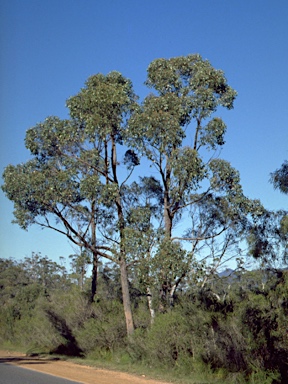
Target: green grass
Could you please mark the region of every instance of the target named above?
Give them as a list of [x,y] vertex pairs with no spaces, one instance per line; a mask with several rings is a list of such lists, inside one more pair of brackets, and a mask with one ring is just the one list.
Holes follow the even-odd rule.
[[[144,363],[138,362],[132,362],[129,354],[125,352],[121,353],[112,353],[108,351],[95,351],[83,358],[76,358],[60,355],[53,355],[61,360],[69,361],[81,365],[85,365],[97,368],[123,372],[134,375],[138,377],[143,377],[170,383],[179,384],[238,384],[269,384],[272,382],[271,377],[267,377],[266,372],[255,372],[247,382],[240,373],[229,374],[224,370],[212,371],[208,366],[201,362],[193,362],[190,367],[183,369],[177,366],[173,368],[165,367],[154,367]],[[47,358],[52,357],[44,350],[29,348],[28,350],[22,347],[16,346],[9,343],[0,344],[0,349],[12,352],[19,352],[27,354],[32,353],[36,353],[43,358]]]
[[[196,371],[188,375],[180,372],[179,370],[168,369],[163,367],[154,367],[141,363],[132,362],[130,356],[126,353],[113,354],[109,351],[104,352],[102,351],[100,356],[99,352],[90,353],[86,358],[74,358],[58,355],[52,356],[63,360],[72,362],[81,365],[86,365],[100,369],[105,369],[115,371],[120,371],[140,377],[144,376],[147,378],[177,384],[196,384],[225,383],[224,379],[210,372],[202,372],[207,371],[207,367],[203,366],[197,368],[200,372]],[[0,344],[0,349],[12,352],[18,352],[26,354],[35,353],[39,354],[42,358],[51,356],[46,352],[48,351],[32,348],[26,349],[21,346],[13,345],[9,343]]]
[[177,384],[208,384],[212,383],[231,384],[231,381],[225,381],[225,373],[223,372],[213,373],[208,367],[203,364],[194,364],[193,370],[189,373],[183,372],[179,369],[175,369],[164,367],[154,367],[144,363],[139,363],[131,362],[129,355],[124,353],[117,357],[111,356],[108,352],[106,356],[100,357],[97,353],[95,354],[89,354],[85,359],[74,358],[69,360],[78,364],[87,365],[97,368],[123,372],[132,374],[139,377],[144,376],[147,378]]

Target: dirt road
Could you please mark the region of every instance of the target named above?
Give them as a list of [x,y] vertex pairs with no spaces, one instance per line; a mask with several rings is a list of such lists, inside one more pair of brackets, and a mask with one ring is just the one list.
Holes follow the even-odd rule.
[[169,384],[162,382],[148,379],[144,377],[139,377],[121,372],[104,370],[82,365],[78,365],[71,362],[56,360],[52,360],[53,358],[28,357],[23,354],[6,351],[0,351],[0,362],[4,363],[14,364],[18,366],[68,379],[80,382],[84,384],[163,384]]

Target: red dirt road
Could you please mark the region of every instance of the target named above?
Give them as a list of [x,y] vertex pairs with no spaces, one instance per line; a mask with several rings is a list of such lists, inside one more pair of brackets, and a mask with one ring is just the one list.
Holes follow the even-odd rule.
[[166,381],[166,383],[132,375],[122,372],[105,370],[82,365],[75,364],[71,362],[35,357],[27,357],[26,355],[19,353],[0,350],[0,362],[3,362],[16,365],[25,368],[37,371],[72,380],[80,382],[84,384],[163,384],[168,384]]

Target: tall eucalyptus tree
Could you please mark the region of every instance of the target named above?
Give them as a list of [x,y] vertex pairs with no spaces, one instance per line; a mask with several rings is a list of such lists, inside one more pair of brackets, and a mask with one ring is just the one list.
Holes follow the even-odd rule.
[[[228,85],[223,71],[214,69],[207,60],[203,60],[199,54],[167,59],[157,59],[148,66],[148,76],[146,84],[155,91],[146,97],[141,107],[135,111],[129,122],[129,129],[132,134],[130,144],[147,158],[157,175],[157,179],[162,189],[162,204],[164,237],[162,245],[158,249],[155,260],[158,260],[158,274],[162,275],[164,296],[173,295],[176,288],[191,267],[191,261],[203,243],[218,236],[225,237],[220,255],[226,253],[230,245],[235,244],[235,234],[239,237],[247,224],[247,215],[252,212],[261,211],[260,203],[251,201],[244,196],[240,182],[239,174],[226,160],[219,158],[219,151],[225,142],[226,125],[221,118],[215,115],[219,108],[232,109],[237,92]],[[182,217],[188,218],[192,225],[185,234],[177,234],[176,225]],[[191,242],[191,252],[185,254],[182,244],[184,240]]]
[[2,187],[8,198],[14,202],[14,209],[15,222],[25,229],[33,224],[52,229],[64,235],[74,243],[92,253],[93,257],[93,266],[91,296],[92,302],[96,293],[98,257],[104,257],[118,264],[120,268],[124,310],[128,334],[132,333],[134,328],[129,294],[125,242],[125,213],[123,198],[125,186],[139,160],[132,150],[120,153],[123,158],[121,176],[119,171],[118,147],[122,147],[125,136],[126,121],[136,104],[136,98],[130,81],[117,72],[112,72],[106,76],[100,74],[90,77],[81,91],[75,96],[68,99],[67,104],[70,111],[70,119],[62,120],[57,117],[49,117],[43,122],[28,130],[26,136],[26,145],[34,158],[23,164],[6,167],[3,175],[5,183]]
[[[148,68],[147,85],[157,92],[145,98],[143,104],[139,106],[130,81],[117,72],[111,72],[106,76],[99,74],[90,77],[78,94],[68,99],[69,120],[51,116],[27,131],[25,142],[33,158],[23,164],[7,166],[3,174],[4,182],[2,189],[14,204],[15,222],[25,229],[34,224],[57,231],[92,255],[93,266],[91,292],[91,302],[96,298],[98,259],[103,257],[119,265],[124,309],[128,336],[133,333],[134,328],[129,291],[128,267],[137,275],[149,293],[151,280],[149,275],[160,276],[163,296],[173,298],[175,290],[188,273],[195,257],[204,244],[215,253],[216,246],[208,242],[220,236],[223,246],[217,251],[221,258],[249,226],[248,216],[258,214],[262,210],[260,203],[247,199],[243,193],[238,172],[225,160],[219,158],[219,149],[223,146],[226,127],[221,118],[213,115],[220,108],[232,109],[236,93],[227,83],[222,71],[214,69],[209,62],[196,55],[168,59],[158,59],[152,62]],[[146,161],[141,166],[141,179],[137,182],[133,171],[140,163],[141,156],[145,156],[155,171],[152,175]],[[181,218],[190,219],[191,227],[180,234],[174,229]],[[182,245],[184,240],[190,243],[190,251]]]

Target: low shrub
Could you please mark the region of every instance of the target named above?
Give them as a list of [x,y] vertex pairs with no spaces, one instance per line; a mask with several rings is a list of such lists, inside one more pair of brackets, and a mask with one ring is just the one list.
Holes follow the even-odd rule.
[[121,346],[126,343],[126,327],[121,304],[115,301],[110,301],[105,304],[103,303],[94,303],[92,317],[86,320],[81,328],[80,328],[74,333],[79,346],[85,353],[90,353],[94,350],[114,351]]

